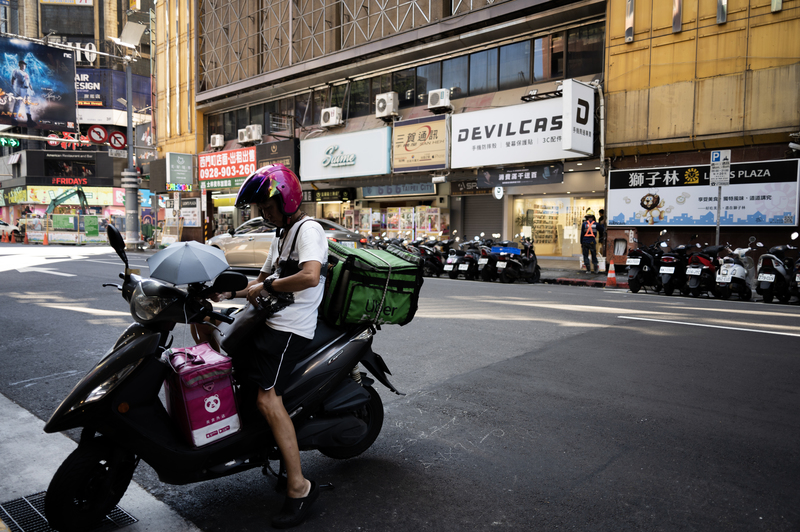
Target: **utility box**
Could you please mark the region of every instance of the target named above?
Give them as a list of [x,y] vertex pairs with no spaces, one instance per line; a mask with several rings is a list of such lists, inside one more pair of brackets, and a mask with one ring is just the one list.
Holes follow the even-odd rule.
[[626,266],[627,256],[630,250],[637,248],[638,230],[635,228],[625,229],[609,228],[606,233],[606,254],[610,264],[612,261],[615,266],[615,272],[622,272],[626,271]]

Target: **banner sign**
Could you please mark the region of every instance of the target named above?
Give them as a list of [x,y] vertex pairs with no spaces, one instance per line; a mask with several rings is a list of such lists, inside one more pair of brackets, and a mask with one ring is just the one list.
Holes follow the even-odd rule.
[[256,170],[256,147],[250,147],[239,149],[212,153],[198,154],[199,166],[199,180],[202,181],[224,178],[244,178]]
[[335,135],[300,141],[302,155],[300,173],[301,181],[308,181],[362,176],[383,175],[390,173],[391,132],[393,128],[386,127],[377,129],[355,133]]
[[180,201],[180,216],[183,217],[184,222],[183,223],[184,227],[199,227],[201,218],[200,213],[200,198],[182,198]]
[[[124,205],[124,189],[120,188],[104,187],[83,187],[89,206],[103,206]],[[28,202],[43,205],[49,205],[54,198],[71,189],[73,187],[60,187],[28,186],[27,190]],[[72,197],[61,205],[77,206],[81,204],[77,195]]]
[[175,153],[166,153],[167,166],[166,171],[166,176],[167,183],[186,185],[191,185],[193,181],[194,168],[193,163],[193,155],[189,154]]
[[29,41],[0,37],[0,55],[3,59],[0,68],[0,124],[50,130],[73,131],[77,128],[76,122],[77,110],[74,84],[75,74],[74,52],[33,43]]
[[157,151],[154,149],[139,149],[153,146],[151,131],[151,123],[147,122],[138,125],[134,127],[134,143],[135,149],[136,165],[142,168],[142,175],[149,175],[150,162],[157,158]]
[[456,196],[490,194],[491,192],[491,188],[479,188],[476,180],[469,181],[456,181],[451,183],[451,195]]
[[[127,98],[127,81],[125,72],[107,69],[77,68],[74,79],[74,87],[77,94],[77,106],[87,108],[103,108],[127,111],[127,106],[118,100]],[[151,99],[151,82],[149,77],[133,74],[132,79],[133,107],[136,113],[150,114]]]
[[393,196],[407,196],[436,195],[436,185],[432,183],[417,183],[415,184],[392,185],[363,187],[362,190],[364,198]]
[[478,188],[488,188],[512,186],[518,186],[552,184],[563,183],[564,178],[563,171],[563,164],[559,162],[546,165],[533,165],[525,167],[504,169],[490,168],[479,172],[479,176],[477,182]]
[[0,189],[0,206],[12,205],[16,204],[25,203],[28,201],[28,196],[26,187],[22,186],[6,189]]
[[392,167],[394,172],[408,172],[439,170],[448,168],[448,147],[449,143],[447,123],[447,115],[441,115],[396,122],[393,127],[393,150]]
[[452,139],[451,168],[468,168],[507,165],[575,158],[576,153],[563,149],[562,142],[564,124],[563,113],[563,98],[554,98],[494,109],[452,115]]
[[238,189],[244,182],[247,176],[231,179],[215,179],[203,181],[200,182],[201,190],[214,190],[232,188]]
[[[608,199],[608,225],[645,226],[654,224],[672,226],[712,226],[716,225],[717,187],[710,187],[710,165],[618,170],[611,171]],[[722,209],[719,225],[729,226],[796,225],[798,198],[798,160],[776,160],[730,164],[730,186],[722,186]]]

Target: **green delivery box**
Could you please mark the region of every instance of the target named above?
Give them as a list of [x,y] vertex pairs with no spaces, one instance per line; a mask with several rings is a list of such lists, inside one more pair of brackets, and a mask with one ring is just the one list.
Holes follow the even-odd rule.
[[410,322],[416,313],[420,289],[422,285],[422,259],[392,245],[387,251],[374,249],[352,249],[329,241],[329,253],[339,261],[329,269],[326,285],[326,292],[321,308],[323,319],[335,326],[364,323],[405,325]]

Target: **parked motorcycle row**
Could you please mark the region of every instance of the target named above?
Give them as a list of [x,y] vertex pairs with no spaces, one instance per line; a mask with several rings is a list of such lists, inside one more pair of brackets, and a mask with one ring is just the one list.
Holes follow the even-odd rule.
[[[751,236],[746,246],[734,248],[730,245],[713,245],[687,244],[670,247],[668,240],[658,240],[651,245],[632,250],[627,259],[629,289],[635,293],[642,289],[651,289],[657,293],[663,290],[666,295],[671,295],[677,290],[683,295],[697,297],[704,294],[728,300],[735,293],[740,300],[750,301],[754,292],[762,297],[766,304],[774,301],[787,302],[794,296],[800,298],[800,261],[787,256],[787,252],[798,248],[789,244],[775,246],[760,256],[757,265],[749,253],[764,246]],[[798,232],[791,235],[792,242],[798,238]]]
[[444,274],[455,280],[460,276],[468,280],[478,279],[488,282],[498,280],[503,283],[512,283],[519,280],[534,284],[540,280],[541,270],[530,238],[519,235],[514,236],[520,241],[510,240],[499,241],[500,235],[494,233],[490,239],[483,233],[470,240],[461,241],[456,229],[448,240],[438,240],[433,236],[412,241],[400,238],[388,238],[384,235],[380,238],[370,240],[367,247],[386,249],[392,246],[396,246],[423,258],[423,275],[430,277],[439,277]]

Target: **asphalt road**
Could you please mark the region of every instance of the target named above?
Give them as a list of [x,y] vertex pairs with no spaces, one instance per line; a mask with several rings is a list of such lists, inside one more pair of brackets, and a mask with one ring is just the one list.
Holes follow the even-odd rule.
[[[359,458],[337,462],[314,451],[302,454],[308,477],[337,486],[322,494],[303,530],[327,531],[482,530],[800,530],[800,457],[798,325],[798,306],[685,298],[591,288],[547,285],[505,285],[443,279],[426,280],[416,320],[404,327],[386,326],[376,335],[374,347],[392,369],[392,383],[407,395],[398,397],[377,384],[387,410],[382,433],[374,446]],[[120,268],[116,255],[94,248],[0,246],[0,306],[3,310],[0,392],[44,420],[78,380],[105,352],[130,320],[126,304],[115,290],[100,288],[101,282],[115,282]],[[134,479],[206,532],[264,530],[281,500],[258,470],[192,486],[166,486],[142,463]],[[143,254],[132,254],[132,266],[146,266]],[[177,327],[176,346],[188,340],[183,327]],[[8,255],[10,247],[25,255]]]

